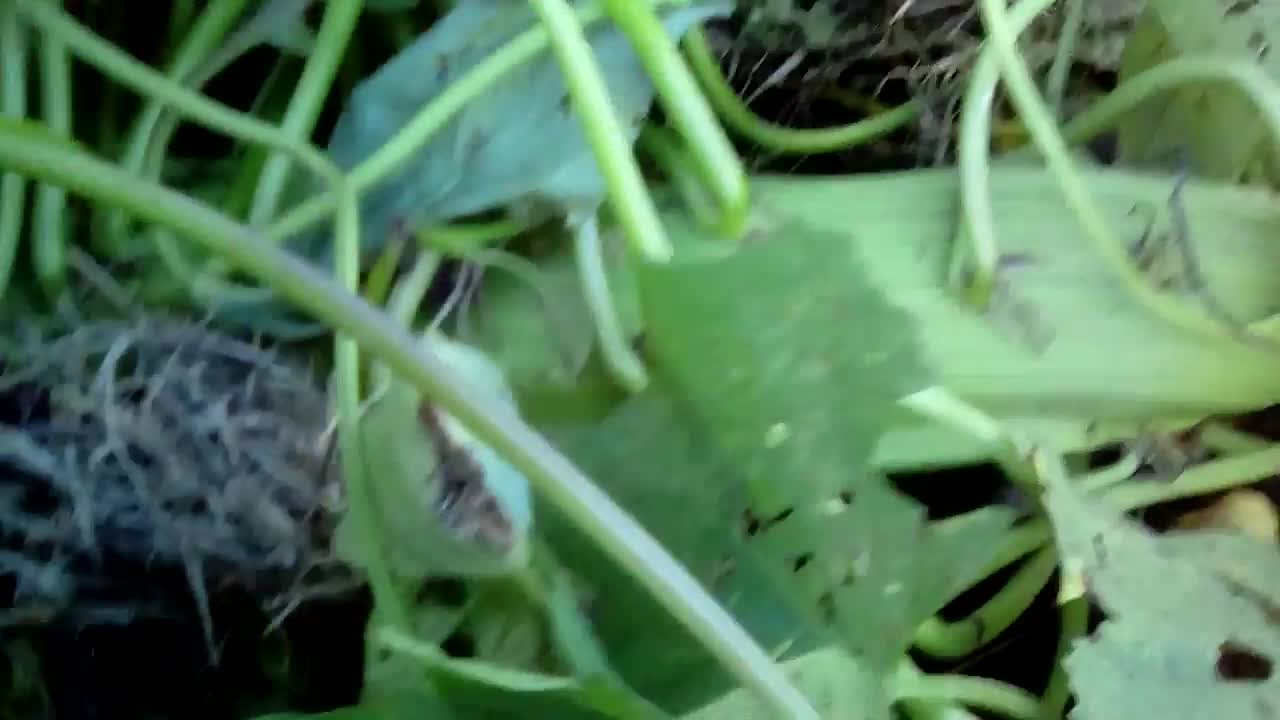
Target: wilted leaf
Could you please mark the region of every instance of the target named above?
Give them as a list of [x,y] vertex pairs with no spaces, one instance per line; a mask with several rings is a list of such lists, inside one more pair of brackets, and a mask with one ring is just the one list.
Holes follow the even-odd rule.
[[[1066,569],[1081,571],[1085,588],[1095,597],[1109,617],[1093,635],[1077,643],[1065,662],[1079,701],[1073,716],[1086,720],[1161,718],[1275,718],[1280,711],[1280,678],[1275,677],[1274,664],[1280,656],[1280,629],[1277,625],[1277,564],[1272,547],[1270,560],[1256,550],[1241,552],[1243,542],[1212,533],[1203,545],[1194,531],[1172,541],[1149,531],[1096,500],[1085,495],[1060,476],[1053,479],[1045,496]],[[1222,552],[1233,543],[1234,551]]]

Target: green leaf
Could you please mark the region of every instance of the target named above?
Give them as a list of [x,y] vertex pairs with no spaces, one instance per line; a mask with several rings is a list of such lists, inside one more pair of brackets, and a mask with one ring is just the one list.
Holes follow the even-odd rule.
[[1223,546],[1247,547],[1238,541],[1224,541],[1220,534],[1185,533],[1174,539],[1160,537],[1070,484],[1060,473],[1048,473],[1050,485],[1045,497],[1067,573],[1079,573],[1085,587],[1109,616],[1093,635],[1078,642],[1064,662],[1079,700],[1072,717],[1095,719],[1112,717],[1165,719],[1273,717],[1280,708],[1280,679],[1272,669],[1280,653],[1280,629],[1276,625],[1277,565],[1274,548],[1254,548],[1231,560],[1222,555]]
[[837,630],[848,646],[878,670],[888,672],[908,645],[917,626],[981,571],[1011,516],[997,509],[947,526],[926,526],[923,507],[896,492],[869,464],[872,451],[891,419],[899,397],[927,385],[929,372],[917,354],[912,318],[890,304],[867,276],[862,249],[851,236],[809,223],[797,206],[784,206],[785,192],[758,195],[756,230],[734,254],[720,257],[687,226],[678,229],[684,242],[671,266],[645,268],[638,273],[649,323],[647,345],[720,451],[748,483],[745,529],[753,552],[814,619]]
[[753,506],[772,515],[799,500],[825,500],[848,488],[863,467],[899,397],[927,386],[929,373],[917,358],[912,318],[886,302],[882,292],[866,280],[862,250],[849,235],[807,221],[801,213],[777,211],[778,193],[758,196],[754,228],[736,252],[718,258],[707,247],[716,241],[690,223],[671,228],[683,244],[672,264],[637,267],[637,277],[648,324],[645,346],[725,454],[731,457],[750,485]]
[[[1152,99],[1124,117],[1119,127],[1120,156],[1125,162],[1135,164],[1168,162],[1173,153],[1184,149],[1189,153],[1195,175],[1235,181],[1258,168],[1259,161],[1271,163],[1264,169],[1273,185],[1279,179],[1274,162],[1274,139],[1269,137],[1257,107],[1234,86],[1199,84]],[[1280,53],[1273,52],[1280,39],[1280,6],[1273,2],[1187,2],[1183,0],[1150,0],[1144,13],[1140,15],[1124,53],[1120,71],[1121,81],[1176,57],[1193,54],[1260,64],[1273,79],[1280,79]]]
[[[742,483],[725,457],[714,449],[705,434],[689,418],[661,377],[656,377],[648,390],[629,398],[601,421],[541,428],[558,447],[575,461],[697,578],[765,648],[803,650],[814,642],[808,627],[770,584],[750,557],[741,556],[742,540],[737,529],[745,502]],[[640,693],[674,714],[690,711],[733,688],[732,678],[656,601],[551,507],[538,507],[540,528],[562,561],[589,590],[588,614],[615,670]]]
[[894,490],[884,479],[868,471],[861,490],[839,500],[820,505],[798,506],[756,537],[756,550],[766,559],[778,582],[805,608],[813,619],[834,628],[847,647],[875,671],[889,673],[910,645],[918,627],[964,589],[985,575],[986,567],[1015,515],[1004,507],[991,507],[949,521],[926,523],[924,508]]

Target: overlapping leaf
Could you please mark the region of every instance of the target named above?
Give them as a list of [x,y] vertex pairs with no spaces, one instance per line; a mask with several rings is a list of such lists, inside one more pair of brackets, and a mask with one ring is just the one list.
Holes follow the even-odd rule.
[[[859,248],[847,234],[808,223],[804,197],[777,184],[761,183],[774,193],[757,196],[756,230],[734,254],[720,257],[690,228],[681,228],[682,253],[671,267],[648,267],[638,273],[648,324],[648,347],[712,442],[743,478],[747,486],[744,526],[750,551],[820,624],[837,630],[846,644],[877,669],[887,671],[908,645],[916,627],[980,569],[1009,517],[995,511],[944,531],[926,525],[922,508],[897,492],[867,462],[900,397],[927,384],[929,373],[917,356],[911,318],[885,301],[881,290],[867,281]],[[837,192],[810,194],[839,203]]]
[[1276,600],[1280,595],[1280,562],[1273,547],[1250,546],[1245,538],[1227,539],[1217,533],[1190,532],[1172,539],[1158,536],[1060,480],[1056,480],[1046,497],[1066,567],[1082,572],[1084,585],[1110,616],[1092,636],[1078,643],[1065,662],[1079,701],[1073,717],[1091,720],[1119,718],[1172,720],[1210,717],[1271,718],[1280,714],[1280,679],[1274,675],[1274,663],[1280,656],[1280,630]]
[[[1121,158],[1128,162],[1167,162],[1171,155],[1186,149],[1198,175],[1235,181],[1248,173],[1263,172],[1273,185],[1278,177],[1274,161],[1275,139],[1269,137],[1260,110],[1237,88],[1224,84],[1197,84],[1149,100],[1139,110],[1126,115],[1119,127]],[[1238,2],[1187,2],[1183,0],[1150,0],[1127,44],[1121,68],[1121,81],[1168,60],[1189,54],[1260,64],[1272,78],[1280,78],[1280,56],[1272,47],[1280,42],[1280,5],[1262,0],[1242,0]]]

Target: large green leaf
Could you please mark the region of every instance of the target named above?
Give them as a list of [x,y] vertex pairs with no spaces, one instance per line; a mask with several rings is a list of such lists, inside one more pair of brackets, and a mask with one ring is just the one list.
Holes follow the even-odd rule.
[[746,477],[754,507],[773,514],[801,500],[825,500],[854,485],[899,398],[930,383],[929,373],[917,357],[912,318],[886,302],[882,291],[867,281],[862,248],[847,234],[807,220],[800,209],[779,210],[780,192],[758,197],[753,230],[736,252],[718,254],[707,244],[718,242],[693,226],[676,222],[671,234],[680,241],[673,264],[643,267],[636,272],[647,323],[646,347],[715,441]]
[[1280,713],[1280,680],[1272,669],[1280,653],[1280,629],[1276,624],[1280,571],[1274,548],[1252,547],[1228,558],[1221,550],[1229,543],[1240,547],[1249,540],[1224,541],[1218,533],[1186,533],[1175,539],[1158,536],[1057,477],[1045,496],[1066,567],[1081,574],[1085,588],[1097,599],[1109,617],[1092,636],[1078,642],[1065,662],[1079,701],[1073,717],[1091,720],[1110,718],[1270,718]]
[[754,231],[736,253],[717,253],[685,227],[680,254],[671,266],[646,268],[638,274],[649,325],[648,344],[656,361],[673,379],[690,412],[747,483],[745,527],[750,550],[814,619],[837,630],[846,644],[879,671],[888,671],[907,647],[917,626],[981,571],[1010,516],[994,510],[957,525],[926,526],[924,509],[892,488],[868,462],[901,397],[928,384],[930,372],[917,354],[912,318],[886,301],[883,291],[868,280],[861,247],[848,234],[809,222],[803,212],[815,209],[781,191],[758,199]]

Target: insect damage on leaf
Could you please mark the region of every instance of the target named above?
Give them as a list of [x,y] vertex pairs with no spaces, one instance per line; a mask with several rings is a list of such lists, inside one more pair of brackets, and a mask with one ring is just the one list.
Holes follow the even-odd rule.
[[[504,575],[527,564],[532,518],[532,502],[527,479],[453,417],[421,397],[414,385],[392,376],[375,395],[359,422],[360,447],[378,530],[394,573],[407,578]],[[430,335],[422,342],[472,389],[484,395],[494,411],[516,413],[515,401],[501,371],[481,351],[438,335]],[[367,550],[347,517],[338,527],[338,551],[349,563],[367,565]]]
[[438,411],[427,402],[420,405],[419,418],[426,429],[439,459],[439,464],[432,472],[436,475],[428,484],[438,488],[435,509],[445,526],[462,540],[487,546],[501,555],[510,552],[515,543],[515,530],[510,519],[504,514],[497,498],[488,489],[485,482],[485,469],[468,450],[452,440],[445,429]]
[[1054,463],[1044,462],[1049,487],[1044,496],[1065,566],[1079,568],[1088,590],[1109,616],[1092,635],[1078,642],[1064,661],[1079,702],[1074,717],[1188,718],[1217,717],[1275,717],[1280,681],[1272,672],[1274,658],[1280,655],[1280,629],[1273,610],[1280,592],[1280,558],[1270,546],[1239,534],[1216,531],[1187,531],[1161,537],[1075,487]]

